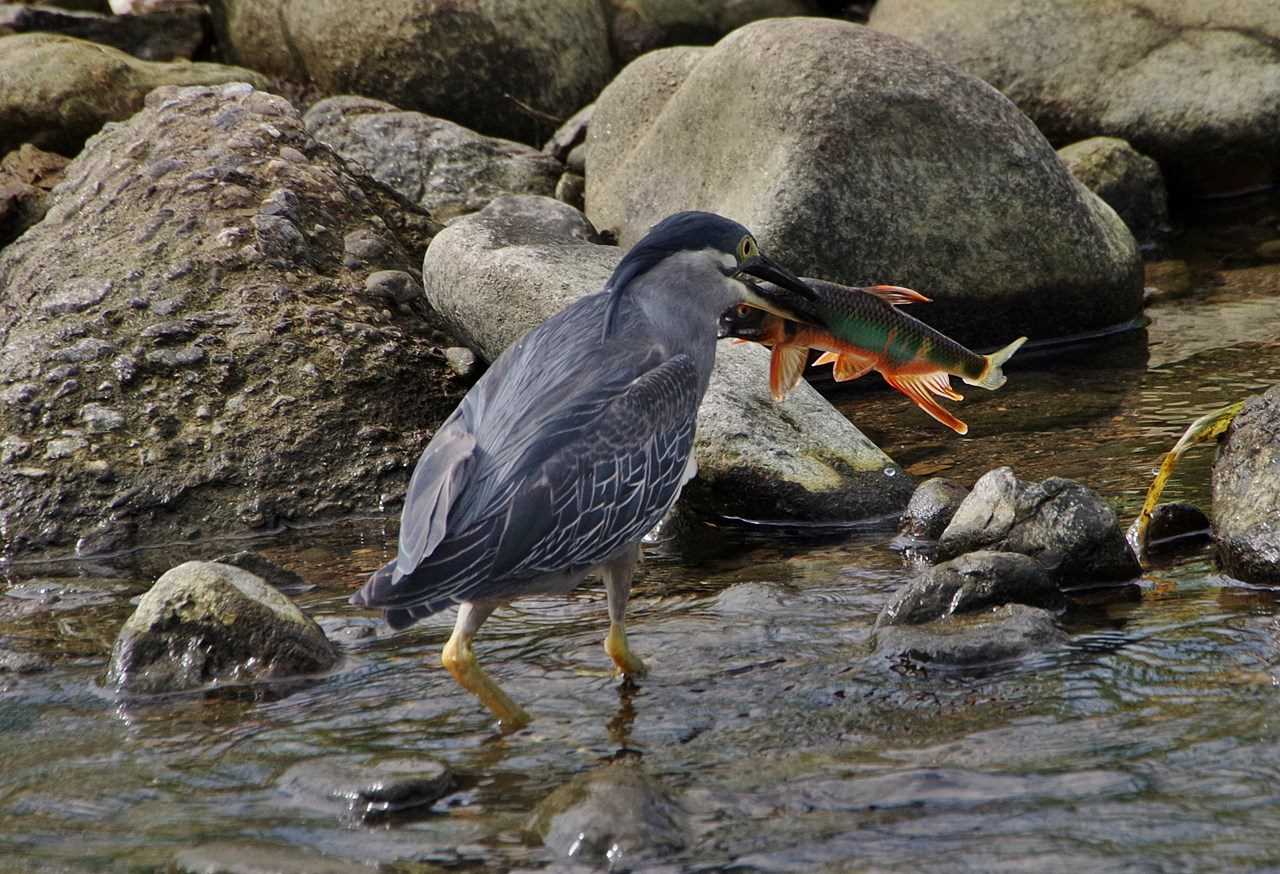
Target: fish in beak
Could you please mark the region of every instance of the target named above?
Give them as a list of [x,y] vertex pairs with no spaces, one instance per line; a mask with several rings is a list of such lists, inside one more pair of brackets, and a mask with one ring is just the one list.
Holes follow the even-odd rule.
[[[789,271],[762,255],[755,255],[742,263],[737,277],[747,286],[746,303],[789,320],[804,323],[820,323],[813,307],[817,300],[817,295],[809,285]],[[764,280],[764,284],[753,280]]]

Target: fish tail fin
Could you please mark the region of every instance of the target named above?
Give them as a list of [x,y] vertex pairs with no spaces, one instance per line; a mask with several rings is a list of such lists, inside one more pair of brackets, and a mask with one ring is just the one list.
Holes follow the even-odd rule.
[[775,401],[782,401],[801,379],[808,360],[808,347],[796,345],[779,344],[774,346],[771,357],[770,378],[771,393]]
[[[967,434],[968,428],[967,424],[953,415],[933,399],[929,393],[933,392],[954,399],[959,399],[959,395],[946,386],[945,391],[939,390],[939,382],[934,374],[906,375],[881,372],[886,381],[893,387],[908,397],[924,412],[939,422],[961,435]],[[938,372],[945,382],[947,374]]]
[[991,390],[997,390],[1005,384],[1006,379],[1001,368],[1018,350],[1027,340],[1027,337],[1020,337],[1001,349],[984,357],[987,363],[981,375],[977,379],[962,378],[968,384]]

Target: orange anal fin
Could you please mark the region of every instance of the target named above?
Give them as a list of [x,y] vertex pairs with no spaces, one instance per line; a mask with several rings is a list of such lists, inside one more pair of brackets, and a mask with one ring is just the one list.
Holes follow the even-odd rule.
[[771,357],[770,376],[770,387],[773,398],[777,401],[782,401],[801,379],[808,360],[808,348],[804,346],[779,344],[774,347]]
[[905,305],[913,303],[930,302],[929,298],[914,290],[904,287],[889,285],[878,285],[863,288],[864,291],[875,296],[888,303],[896,305]]
[[881,373],[889,384],[912,400],[918,407],[939,422],[962,435],[967,433],[968,429],[966,424],[954,416],[934,400],[929,393],[929,387],[915,375],[891,375]]
[[945,371],[940,370],[914,375],[918,382],[936,395],[956,401],[962,401],[964,397],[951,387],[949,376]]
[[834,380],[842,382],[857,379],[874,369],[877,363],[875,359],[841,352],[836,359],[833,369]]
[[835,362],[839,357],[838,353],[831,351],[825,351],[814,361],[814,365],[818,366],[829,363]]

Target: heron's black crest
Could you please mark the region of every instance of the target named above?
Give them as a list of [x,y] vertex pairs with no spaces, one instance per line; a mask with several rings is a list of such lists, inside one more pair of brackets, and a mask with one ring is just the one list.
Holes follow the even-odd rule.
[[622,294],[631,282],[665,259],[682,251],[695,251],[710,248],[731,254],[736,252],[740,241],[750,232],[739,223],[713,213],[697,211],[686,211],[669,216],[658,223],[627,253],[615,269],[606,286],[612,297],[605,313],[604,338],[611,335]]

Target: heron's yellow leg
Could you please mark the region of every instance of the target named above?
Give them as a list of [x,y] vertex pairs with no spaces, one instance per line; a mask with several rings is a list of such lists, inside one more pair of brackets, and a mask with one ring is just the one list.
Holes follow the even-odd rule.
[[530,716],[506,694],[478,665],[472,646],[475,631],[492,610],[493,606],[481,607],[469,603],[461,605],[453,633],[442,651],[442,663],[459,684],[473,694],[499,719],[501,729],[505,732],[518,730],[530,722]]
[[647,673],[647,668],[642,660],[631,651],[628,644],[623,623],[611,621],[609,631],[604,644],[604,648],[617,667],[620,673],[628,677],[639,677]]
[[642,660],[630,651],[624,628],[624,617],[635,567],[640,555],[640,544],[635,544],[603,566],[603,574],[608,600],[610,619],[610,628],[604,643],[604,649],[622,674],[627,677],[639,677],[646,673],[647,669]]
[[1195,444],[1213,439],[1225,432],[1244,405],[1243,400],[1212,412],[1198,419],[1190,425],[1176,444],[1165,456],[1148,492],[1137,520],[1136,533],[1138,559],[1144,566],[1149,526],[1153,512],[1169,479],[1182,455]]

